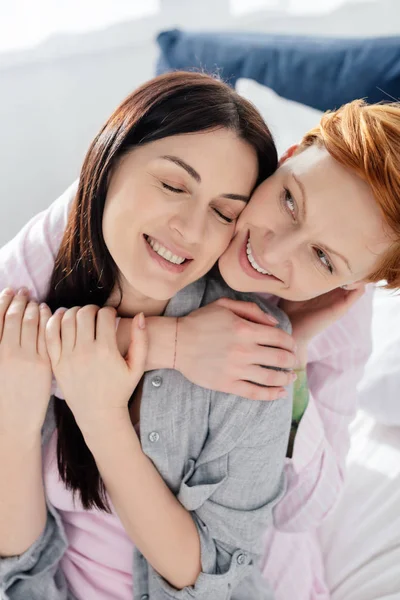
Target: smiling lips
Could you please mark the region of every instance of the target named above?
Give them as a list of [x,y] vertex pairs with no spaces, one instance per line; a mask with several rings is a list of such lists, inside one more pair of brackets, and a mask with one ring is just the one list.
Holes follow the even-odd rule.
[[261,267],[258,264],[254,258],[253,254],[252,253],[250,242],[250,237],[249,237],[247,242],[246,251],[249,262],[251,265],[256,271],[265,275],[272,275],[271,273],[265,270]]
[[[168,248],[162,244],[159,240],[147,235],[143,235],[146,247],[151,257],[163,268],[173,273],[182,273],[192,261],[193,259],[189,254],[176,248]],[[178,253],[173,252],[180,252]]]
[[147,240],[149,244],[157,254],[161,256],[166,260],[172,263],[177,264],[181,264],[187,259],[184,257],[182,257],[172,253],[172,252],[162,245],[156,240],[148,236]]
[[279,278],[275,277],[272,273],[263,268],[256,260],[254,256],[250,241],[250,231],[247,237],[247,241],[243,245],[241,250],[239,254],[239,261],[244,271],[253,277],[257,278],[265,279],[263,278],[283,282]]

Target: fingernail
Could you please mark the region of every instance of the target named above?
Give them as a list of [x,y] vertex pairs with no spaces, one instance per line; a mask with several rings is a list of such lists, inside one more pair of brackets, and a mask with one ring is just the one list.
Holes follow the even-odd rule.
[[1,293],[4,295],[14,295],[14,291],[13,289],[8,287],[8,288],[3,289]]
[[138,325],[139,329],[140,329],[144,330],[146,325],[145,323],[145,319],[144,314],[145,313],[141,312],[138,317]]
[[45,303],[41,303],[39,306],[40,309],[43,309],[47,307],[47,304]]
[[278,324],[279,322],[276,318],[269,314],[267,315],[269,319],[269,320],[275,324]]
[[28,289],[25,287],[23,287],[18,290],[18,295],[27,295],[28,293]]
[[67,311],[68,309],[64,307],[61,307],[57,308],[55,312],[54,313],[54,314],[58,314],[64,311]]
[[292,372],[294,373],[291,373],[291,376],[293,383],[297,378],[298,377],[296,373]]

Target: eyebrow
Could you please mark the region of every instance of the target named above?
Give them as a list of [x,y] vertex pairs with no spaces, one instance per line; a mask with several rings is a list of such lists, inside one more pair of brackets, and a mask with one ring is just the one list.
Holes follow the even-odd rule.
[[[302,216],[303,220],[306,220],[307,210],[307,199],[306,195],[305,188],[301,180],[292,172],[292,176],[294,180],[300,189],[302,196]],[[352,269],[347,259],[343,255],[336,251],[330,248],[325,244],[322,245],[329,253],[334,255],[340,258],[345,264],[350,272],[350,273],[354,274],[353,273]]]
[[[201,183],[201,177],[199,173],[195,169],[180,158],[175,156],[165,155],[160,158],[169,161],[184,169],[197,183]],[[226,193],[228,194],[221,194],[220,197],[235,200],[237,200],[248,203],[250,199],[250,196],[238,194]]]

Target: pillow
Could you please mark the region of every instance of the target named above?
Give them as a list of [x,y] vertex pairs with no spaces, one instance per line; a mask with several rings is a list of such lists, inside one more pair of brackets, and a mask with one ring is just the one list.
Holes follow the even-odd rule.
[[234,87],[239,78],[253,79],[269,87],[281,96],[323,111],[336,108],[347,102],[357,98],[366,98],[370,103],[394,97],[400,97],[400,37],[344,39],[285,35],[226,32],[222,33],[186,32],[175,29],[161,33],[156,37],[162,53],[156,70],[160,73],[170,70],[185,70],[200,68],[209,72],[217,72]]
[[252,80],[246,79],[239,79],[236,88],[239,93],[253,104],[261,114],[268,125],[272,133],[280,156],[292,145],[299,142],[306,132],[317,125],[323,113],[315,109],[287,99],[280,97],[272,90]]

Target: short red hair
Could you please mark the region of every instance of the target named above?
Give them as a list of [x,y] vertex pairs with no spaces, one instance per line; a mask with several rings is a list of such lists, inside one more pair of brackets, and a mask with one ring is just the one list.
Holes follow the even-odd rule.
[[300,149],[316,143],[325,147],[331,156],[343,166],[353,171],[369,185],[379,206],[393,242],[388,251],[384,253],[375,270],[368,276],[368,281],[375,282],[385,280],[389,289],[400,288],[400,103],[368,104],[362,100],[355,100],[334,111],[324,114],[318,126],[307,133],[301,142]]

